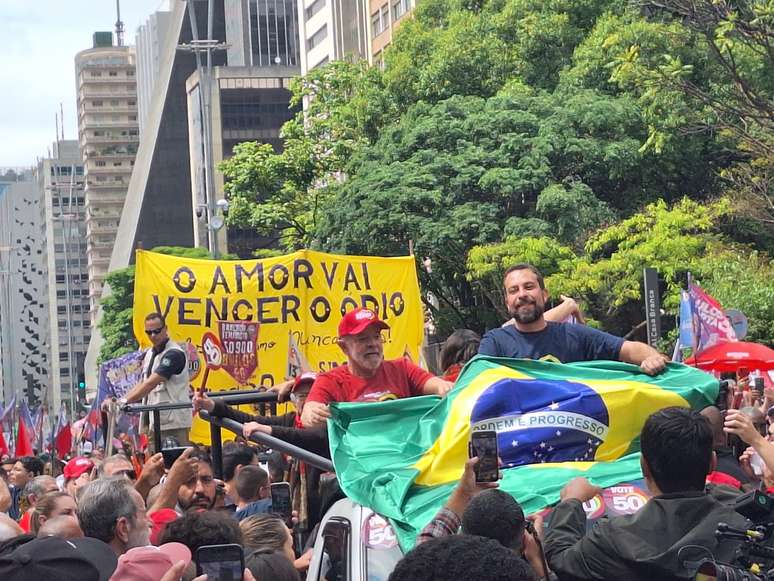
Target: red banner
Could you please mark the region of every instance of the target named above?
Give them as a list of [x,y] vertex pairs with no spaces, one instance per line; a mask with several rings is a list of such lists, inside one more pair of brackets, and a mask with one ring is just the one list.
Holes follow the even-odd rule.
[[220,340],[222,351],[222,362],[221,367],[231,376],[241,384],[246,384],[258,366],[257,349],[258,342],[259,324],[255,322],[238,321],[236,322],[218,321]]

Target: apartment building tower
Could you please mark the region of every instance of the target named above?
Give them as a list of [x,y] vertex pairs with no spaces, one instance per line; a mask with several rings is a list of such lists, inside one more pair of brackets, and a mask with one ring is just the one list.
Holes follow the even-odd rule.
[[416,0],[365,0],[369,6],[370,23],[368,41],[369,47],[368,60],[370,65],[381,66],[383,62],[383,51],[392,41],[393,36],[398,27],[413,10],[416,4]]
[[134,163],[139,141],[135,56],[134,46],[113,46],[111,32],[96,32],[94,36],[93,48],[79,52],[75,58],[76,74],[79,145],[85,172],[86,235],[88,264],[90,312],[91,321],[95,322],[105,276],[107,272]]
[[77,140],[59,140],[53,144],[52,157],[39,160],[36,174],[42,215],[45,226],[46,302],[49,322],[48,341],[49,366],[51,394],[47,399],[51,409],[58,411],[60,401],[64,401],[73,416],[79,403],[84,401],[85,393],[79,389],[84,380],[84,362],[90,336],[89,298],[85,185],[84,170]]
[[368,0],[298,0],[298,17],[300,38],[301,74],[306,75],[309,71],[335,60],[349,58],[355,61],[368,58],[371,53],[368,32]]

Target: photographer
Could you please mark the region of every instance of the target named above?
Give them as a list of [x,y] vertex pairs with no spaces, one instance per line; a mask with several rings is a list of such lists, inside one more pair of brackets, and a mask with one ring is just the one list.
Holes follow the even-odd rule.
[[705,492],[705,478],[715,467],[712,431],[706,419],[696,412],[685,408],[672,407],[658,411],[648,418],[641,433],[641,468],[648,487],[653,496],[637,513],[599,521],[591,531],[586,532],[586,515],[581,504],[602,491],[583,478],[573,479],[561,492],[561,502],[554,510],[545,545],[549,566],[561,579],[660,580],[692,577],[694,571],[689,570],[680,556],[680,550],[687,546],[701,546],[720,560],[731,560],[739,541],[717,541],[715,533],[718,523],[723,522],[733,527],[744,528],[748,524],[746,519]]

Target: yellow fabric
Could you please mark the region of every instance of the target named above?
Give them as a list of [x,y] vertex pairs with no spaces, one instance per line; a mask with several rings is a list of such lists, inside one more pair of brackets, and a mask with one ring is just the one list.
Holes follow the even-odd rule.
[[[134,333],[141,346],[146,348],[152,345],[144,331],[144,319],[150,313],[159,312],[165,316],[171,338],[183,345],[190,341],[199,355],[200,370],[191,384],[198,389],[206,375],[206,389],[216,391],[253,386],[268,387],[284,380],[287,372],[289,346],[292,339],[315,372],[323,372],[346,361],[336,342],[337,327],[343,313],[361,306],[373,309],[391,328],[386,332],[385,357],[389,359],[409,355],[417,362],[423,335],[423,315],[414,258],[410,256],[390,258],[334,255],[306,250],[279,257],[257,260],[218,261],[178,257],[137,250],[133,318]],[[259,323],[257,343],[257,369],[242,385],[223,369],[206,371],[202,349],[202,338],[205,333],[219,334],[218,321],[255,321]],[[209,441],[209,427],[196,417],[191,434],[192,441]]]

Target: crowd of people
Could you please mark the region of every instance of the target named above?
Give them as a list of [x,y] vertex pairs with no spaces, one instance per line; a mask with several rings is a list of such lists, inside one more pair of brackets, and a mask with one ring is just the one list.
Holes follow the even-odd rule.
[[[581,316],[572,298],[547,311],[548,294],[540,272],[522,263],[507,270],[504,278],[505,304],[512,319],[482,338],[467,329],[451,335],[441,355],[443,377],[434,376],[405,358],[384,360],[383,331],[389,327],[373,311],[359,308],[344,315],[338,327],[338,341],[347,363],[323,374],[305,373],[278,386],[279,399],[291,399],[296,411],[269,417],[246,413],[199,392],[193,395],[193,409],[236,420],[244,426],[243,438],[223,445],[222,479],[218,479],[208,449],[191,445],[169,466],[161,453],[149,454],[141,468],[121,453],[104,458],[97,447],[92,455],[71,457],[65,464],[45,456],[2,459],[0,473],[0,580],[36,579],[163,580],[198,579],[194,560],[201,547],[235,544],[244,549],[243,579],[286,580],[303,579],[310,564],[316,527],[331,504],[343,496],[333,474],[276,452],[270,453],[246,440],[254,433],[264,433],[330,459],[326,423],[332,402],[372,402],[423,395],[446,396],[463,365],[476,354],[568,362],[604,359],[629,362],[651,376],[665,370],[666,358],[646,344],[622,339],[585,326],[562,323],[569,316]],[[583,504],[601,491],[584,478],[568,481],[546,527],[539,515],[526,516],[517,499],[499,489],[498,483],[475,483],[476,458],[469,459],[457,487],[389,577],[393,580],[472,578],[491,579],[679,579],[691,575],[680,551],[687,546],[698,546],[720,559],[731,559],[738,543],[717,540],[715,530],[720,522],[745,529],[750,523],[733,509],[733,499],[747,489],[774,487],[774,448],[768,439],[774,391],[752,392],[743,377],[722,393],[717,405],[698,412],[682,408],[666,408],[648,417],[640,437],[642,471],[652,497],[638,513],[601,522],[588,531]],[[177,345],[169,338],[164,317],[155,312],[146,318],[146,331],[153,344],[145,360],[143,378],[125,400],[179,401],[181,383],[187,381]],[[288,482],[291,492],[292,522],[275,513],[270,494],[271,484]],[[181,413],[164,418],[161,427],[180,444],[189,444]],[[326,579],[344,578],[330,572]]]

